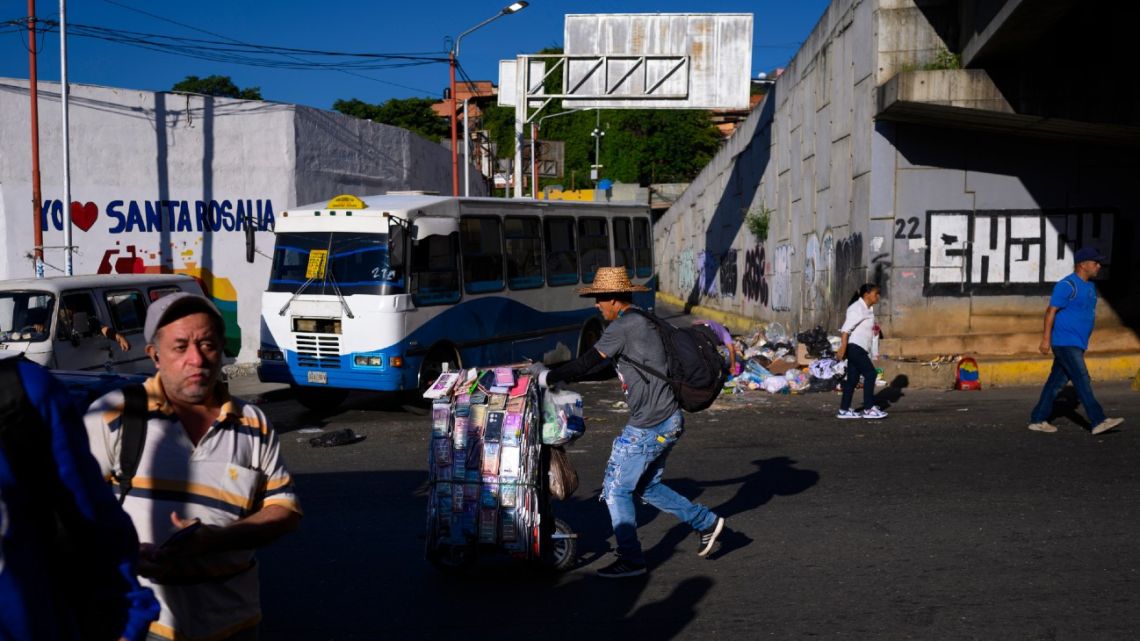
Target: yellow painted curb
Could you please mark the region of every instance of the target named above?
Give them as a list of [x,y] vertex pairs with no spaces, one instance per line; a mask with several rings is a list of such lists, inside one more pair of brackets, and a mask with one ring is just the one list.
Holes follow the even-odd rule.
[[[1037,359],[988,361],[980,356],[978,362],[980,376],[983,386],[989,385],[996,386],[1036,385],[1043,384],[1051,371],[1053,360],[1048,358]],[[1092,355],[1085,358],[1086,364],[1093,381],[1122,381],[1131,379],[1140,367],[1140,354],[1127,354],[1125,355]]]
[[[749,333],[759,325],[765,325],[766,321],[748,317],[733,313],[701,306],[694,306],[689,309],[689,313],[693,316],[714,321],[723,325],[732,331],[739,334]],[[684,309],[686,305],[685,301],[666,293],[658,291],[656,295],[657,300],[664,304]]]

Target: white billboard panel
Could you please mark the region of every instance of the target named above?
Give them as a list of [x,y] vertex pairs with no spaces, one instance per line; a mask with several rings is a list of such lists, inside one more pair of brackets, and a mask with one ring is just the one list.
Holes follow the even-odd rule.
[[[669,108],[746,109],[749,103],[749,79],[751,66],[753,14],[662,14],[568,14],[565,19],[566,92],[586,96],[612,96],[612,99],[566,99],[567,105],[580,108]],[[621,57],[599,65],[597,57]],[[668,56],[687,56],[687,61],[670,60]],[[654,95],[672,97],[653,100]]]

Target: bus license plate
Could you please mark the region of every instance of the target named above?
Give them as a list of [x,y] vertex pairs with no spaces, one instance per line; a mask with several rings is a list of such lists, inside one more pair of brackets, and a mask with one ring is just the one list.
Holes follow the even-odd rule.
[[328,379],[327,372],[319,371],[309,371],[307,374],[307,382],[319,384],[328,384]]

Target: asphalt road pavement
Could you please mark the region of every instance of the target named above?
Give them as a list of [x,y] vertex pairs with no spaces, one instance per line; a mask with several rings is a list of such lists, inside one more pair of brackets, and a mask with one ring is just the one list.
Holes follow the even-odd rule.
[[[729,531],[709,560],[696,556],[696,535],[672,518],[645,507],[638,528],[651,566],[647,577],[605,580],[592,574],[607,562],[612,540],[605,506],[596,500],[610,444],[626,415],[614,380],[575,385],[586,399],[587,434],[568,447],[582,481],[577,494],[554,508],[579,533],[579,566],[561,575],[501,558],[481,561],[466,575],[443,574],[423,560],[429,417],[421,410],[381,399],[355,398],[331,416],[310,415],[287,394],[238,379],[234,391],[253,395],[276,423],[306,514],[300,530],[260,553],[265,640],[480,639],[916,639],[1133,640],[1140,636],[1140,555],[1135,537],[1140,528],[1140,395],[1123,384],[1096,385],[1108,414],[1128,417],[1122,428],[1092,437],[1069,399],[1062,401],[1055,435],[1028,431],[1024,425],[1039,390],[1023,388],[974,392],[894,390],[885,421],[840,421],[833,418],[839,398],[832,394],[777,395],[755,392],[723,398],[712,409],[686,417],[686,430],[667,466],[666,483],[727,518]],[[355,445],[310,448],[308,438],[344,427],[366,437]]]

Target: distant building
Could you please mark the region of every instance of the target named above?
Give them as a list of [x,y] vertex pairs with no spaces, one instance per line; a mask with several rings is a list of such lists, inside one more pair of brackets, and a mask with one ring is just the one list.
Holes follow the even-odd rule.
[[[363,196],[394,190],[422,190],[451,193],[451,164],[447,150],[408,131],[310,107],[264,101],[251,101],[71,84],[69,106],[74,273],[177,272],[199,277],[219,306],[238,317],[242,346],[238,361],[253,361],[259,345],[260,297],[269,276],[274,220],[290,207],[326,200],[342,192]],[[0,279],[34,277],[29,101],[27,80],[0,79],[0,235],[3,239]],[[38,219],[44,235],[46,274],[61,275],[64,264],[60,95],[58,83],[39,83],[39,126],[43,200]],[[245,228],[254,225],[257,252],[252,263],[245,262]],[[472,195],[486,195],[480,183],[472,185]]]

